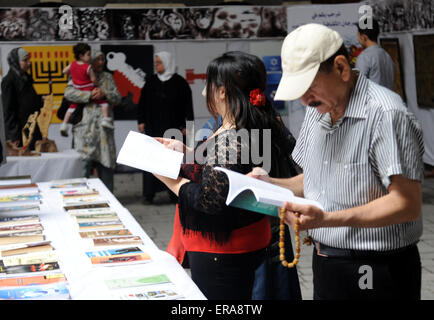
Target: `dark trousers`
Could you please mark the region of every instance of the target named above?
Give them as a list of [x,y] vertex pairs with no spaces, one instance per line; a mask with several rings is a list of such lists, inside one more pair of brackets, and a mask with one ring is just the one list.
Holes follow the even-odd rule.
[[93,173],[93,169],[96,168],[98,176],[98,177],[106,186],[111,192],[113,192],[114,184],[114,170],[110,168],[108,168],[99,163],[99,162],[87,160],[83,160],[83,176],[87,178],[89,178]]
[[192,279],[206,297],[210,300],[251,300],[252,296],[252,289],[255,277],[255,271],[260,264],[264,261],[265,250],[260,250],[241,254],[218,254],[199,252],[187,252],[189,264],[191,269]]
[[393,299],[420,300],[421,294],[421,263],[418,249],[415,244],[404,251],[385,256],[359,257],[324,257],[317,255],[315,247],[314,249],[312,265],[313,267],[314,300],[376,300]]

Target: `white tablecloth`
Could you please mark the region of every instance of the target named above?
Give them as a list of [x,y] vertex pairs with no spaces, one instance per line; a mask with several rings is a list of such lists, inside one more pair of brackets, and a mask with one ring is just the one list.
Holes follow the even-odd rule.
[[65,150],[65,151],[49,153],[41,153],[41,156],[27,156],[21,157],[15,156],[11,157],[7,157],[7,163],[1,166],[0,167],[0,177],[4,176],[8,176],[31,175],[32,182],[40,182],[61,179],[66,179],[82,177],[82,162],[79,153],[74,150]]
[[152,261],[145,264],[118,266],[93,266],[84,252],[102,250],[81,238],[78,229],[77,224],[62,207],[62,201],[59,191],[54,191],[48,187],[50,182],[38,183],[42,196],[42,203],[39,215],[47,236],[47,240],[51,240],[53,246],[58,252],[60,257],[59,264],[67,278],[72,299],[114,299],[113,290],[109,290],[105,284],[106,280],[138,276],[143,277],[166,274],[177,290],[185,299],[194,300],[200,300],[207,299],[201,292],[182,267],[173,256],[164,251],[160,251],[127,209],[121,204],[99,179],[88,179],[89,187],[97,189],[102,197],[109,202],[110,207],[115,211],[126,228],[130,230],[132,234],[141,237],[143,244],[140,248],[149,254]]

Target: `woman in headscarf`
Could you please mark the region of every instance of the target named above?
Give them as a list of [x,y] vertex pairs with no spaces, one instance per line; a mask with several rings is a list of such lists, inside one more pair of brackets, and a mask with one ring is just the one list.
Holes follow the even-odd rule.
[[[162,137],[167,129],[175,128],[181,130],[185,136],[186,120],[193,121],[194,117],[192,99],[192,93],[189,85],[186,80],[175,71],[176,67],[173,55],[171,53],[162,51],[154,54],[155,72],[157,73],[147,78],[145,85],[142,89],[141,96],[138,107],[138,127],[139,131],[153,137]],[[150,173],[144,172],[143,177],[143,196],[147,202],[152,202],[156,192],[168,189]],[[174,195],[170,192],[171,198]]]
[[[5,125],[6,139],[11,141],[14,145],[18,147],[22,146],[22,130],[26,123],[30,115],[39,110],[43,105],[43,100],[36,92],[33,86],[33,80],[27,71],[31,68],[30,55],[25,49],[19,47],[11,50],[7,58],[9,66],[9,70],[7,74],[3,79],[1,84],[2,96],[2,100],[5,119]],[[34,148],[35,141],[43,139],[38,126],[35,126],[32,140],[29,146],[32,151]]]
[[[101,108],[92,101],[103,99],[107,100],[110,106],[118,105],[121,101],[121,96],[111,74],[104,71],[105,59],[103,52],[95,50],[92,54],[92,67],[97,78],[99,86],[91,91],[82,91],[75,88],[70,80],[64,94],[66,99],[74,103],[87,105],[83,109],[83,113],[82,120],[72,128],[73,138],[73,147],[80,153],[83,160],[84,176],[89,178],[92,173],[94,168],[97,168],[98,176],[111,192],[113,189],[114,169],[116,166],[116,152],[114,136],[114,130],[102,127],[100,121],[103,116]],[[113,111],[111,107],[108,114],[113,118]]]

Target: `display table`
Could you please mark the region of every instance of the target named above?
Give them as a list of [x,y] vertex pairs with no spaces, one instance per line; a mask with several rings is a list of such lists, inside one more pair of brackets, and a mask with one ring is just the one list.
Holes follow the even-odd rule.
[[117,299],[116,290],[110,290],[107,286],[107,280],[135,277],[151,277],[156,275],[165,274],[176,289],[178,293],[182,295],[184,299],[195,300],[201,300],[206,299],[176,259],[165,251],[159,250],[131,214],[114,196],[99,179],[87,179],[89,187],[99,191],[100,195],[107,201],[112,209],[116,212],[124,226],[131,231],[133,235],[140,236],[144,244],[139,247],[151,256],[151,261],[144,264],[108,266],[93,266],[85,253],[88,251],[103,250],[96,247],[80,237],[77,224],[69,214],[63,208],[63,202],[59,191],[50,189],[50,182],[38,183],[42,197],[42,203],[38,214],[45,231],[59,255],[59,264],[68,281],[70,294],[72,299]]
[[10,176],[31,175],[32,182],[40,182],[61,179],[66,179],[82,177],[82,162],[79,153],[74,150],[65,150],[65,151],[49,153],[41,153],[41,156],[15,156],[7,157],[7,163],[1,166],[0,167],[0,177],[5,176]]

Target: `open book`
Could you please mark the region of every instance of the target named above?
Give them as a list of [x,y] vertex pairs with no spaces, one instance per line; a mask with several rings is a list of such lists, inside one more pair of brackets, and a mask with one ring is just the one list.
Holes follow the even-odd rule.
[[144,134],[132,131],[130,131],[118,155],[117,160],[118,163],[174,179],[177,179],[183,158],[183,153],[168,149],[162,144],[153,138]]
[[282,207],[285,201],[300,204],[306,204],[313,205],[323,210],[322,206],[319,202],[295,196],[291,190],[242,174],[220,167],[215,167],[214,169],[224,172],[228,176],[229,182],[229,190],[226,202],[227,205],[273,216],[279,216],[278,213],[277,207]]

